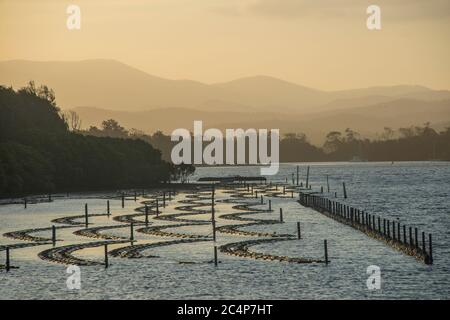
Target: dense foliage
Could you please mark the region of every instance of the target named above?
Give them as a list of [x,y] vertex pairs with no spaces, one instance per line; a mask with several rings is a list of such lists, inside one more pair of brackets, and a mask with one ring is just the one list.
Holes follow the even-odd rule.
[[176,170],[168,163],[162,160],[160,152],[147,143],[139,139],[130,139],[88,136],[69,130],[68,121],[61,114],[55,103],[54,93],[45,86],[37,88],[31,82],[28,87],[15,91],[11,88],[0,87],[0,196],[59,191],[112,189],[146,187],[169,179],[171,174],[176,174]]
[[[287,133],[280,139],[280,162],[338,161],[362,160],[375,161],[409,161],[450,160],[450,128],[438,133],[426,123],[422,126],[413,126],[396,130],[386,127],[377,139],[369,139],[361,137],[358,133],[350,129],[346,129],[345,132],[333,131],[327,134],[323,146],[319,147],[310,143],[304,134]],[[170,155],[172,148],[176,143],[171,141],[170,137],[157,130],[152,136],[135,129],[127,130],[119,125],[114,119],[103,121],[101,128],[92,127],[82,133],[101,137],[110,136],[126,138],[142,139],[162,151],[162,158],[170,162]]]

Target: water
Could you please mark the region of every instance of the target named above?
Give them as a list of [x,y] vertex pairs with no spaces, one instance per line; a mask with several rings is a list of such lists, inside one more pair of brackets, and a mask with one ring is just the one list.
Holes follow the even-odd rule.
[[[346,182],[349,204],[389,219],[396,219],[433,234],[434,248],[434,265],[428,266],[352,229],[300,205],[291,199],[272,198],[274,212],[251,215],[263,219],[278,219],[278,207],[283,207],[285,223],[250,227],[241,229],[295,234],[297,220],[302,224],[302,240],[278,242],[254,246],[249,250],[273,254],[323,259],[323,240],[328,239],[330,264],[291,264],[280,262],[262,261],[219,254],[219,268],[207,262],[212,260],[212,242],[187,243],[150,249],[146,253],[157,257],[153,258],[133,259],[110,258],[111,267],[106,270],[101,266],[82,267],[82,290],[70,291],[66,286],[66,266],[40,260],[36,254],[51,247],[51,245],[12,250],[12,264],[21,267],[9,273],[0,272],[0,299],[129,299],[310,299],[450,299],[449,267],[450,263],[450,163],[311,163],[310,181],[316,191],[322,185],[326,191],[326,175],[328,175],[332,194],[337,193],[342,201],[342,181]],[[0,233],[24,229],[50,226],[50,220],[57,217],[83,214],[86,201],[91,213],[105,213],[106,199],[58,199],[53,202],[29,205],[26,212],[21,204],[0,206]],[[240,175],[259,175],[259,168],[255,167],[198,168],[193,180],[201,176]],[[367,268],[370,264],[381,267],[381,290],[367,290]],[[58,230],[58,238],[65,239],[57,246],[98,240],[72,235],[76,229]],[[132,213],[142,199],[127,201],[125,210],[121,208],[119,199],[111,202],[113,216]],[[180,233],[210,234],[212,228],[208,225],[177,228],[165,230]],[[283,182],[296,171],[296,164],[283,164],[277,176],[271,177],[273,181]],[[102,248],[76,251],[75,256],[102,262]],[[220,219],[221,214],[233,212],[230,204],[218,204],[216,208],[217,226],[236,222]],[[254,238],[218,233],[218,245]],[[136,233],[138,243],[155,242],[174,239]],[[91,219],[95,226],[120,224],[105,217],[96,217]],[[128,227],[104,231],[103,233],[126,236],[129,232]],[[307,164],[300,164],[300,180],[304,182]],[[1,237],[0,244],[8,244],[21,242]],[[173,200],[163,213],[175,213]],[[219,191],[216,198],[223,199],[229,196]],[[207,214],[187,218],[208,219]],[[171,222],[151,220],[157,225]],[[0,263],[4,262],[4,252],[0,252]],[[184,199],[185,194],[180,194],[176,200]],[[45,232],[34,235],[51,236]],[[180,264],[180,262],[196,262],[193,264]]]

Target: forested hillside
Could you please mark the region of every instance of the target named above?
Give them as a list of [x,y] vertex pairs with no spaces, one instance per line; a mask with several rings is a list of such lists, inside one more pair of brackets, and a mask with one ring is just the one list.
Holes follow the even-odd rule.
[[59,109],[56,105],[54,93],[45,86],[37,88],[31,83],[26,87],[16,91],[11,88],[0,87],[0,197],[31,193],[58,192],[76,190],[90,190],[145,187],[168,180],[173,169],[171,165],[161,159],[161,153],[143,140],[87,136],[70,131],[64,117],[60,115]]

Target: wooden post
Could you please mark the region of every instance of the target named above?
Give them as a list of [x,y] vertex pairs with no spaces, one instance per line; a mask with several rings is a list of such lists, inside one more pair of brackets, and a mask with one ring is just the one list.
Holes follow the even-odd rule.
[[54,247],[56,243],[56,229],[55,225],[52,225],[52,243]]
[[217,249],[217,246],[214,246],[214,264],[216,268],[218,265]]
[[425,232],[422,232],[422,250],[424,254],[426,253],[426,249],[425,236]]
[[258,196],[258,191],[256,189],[255,193],[255,197],[257,200]]
[[106,243],[104,246],[104,260],[105,268],[106,270],[109,266],[108,255],[108,246]]
[[122,195],[121,200],[122,208],[124,208],[125,200],[125,196],[123,192]]
[[261,197],[261,204],[263,204],[263,196],[261,195],[260,199]]
[[294,173],[292,173],[292,185],[296,184],[295,183]]
[[345,182],[343,182],[343,189],[344,199],[347,199],[347,195]]
[[397,227],[397,239],[400,243],[401,241],[401,231],[400,222],[398,222],[397,225],[398,229]]
[[145,204],[145,223],[147,227],[149,222],[148,216],[149,210],[149,209],[147,204]]
[[86,202],[85,207],[85,227],[88,228],[88,205]]
[[309,176],[310,168],[311,167],[307,166],[307,171],[306,184],[306,188],[308,188],[309,184]]
[[297,164],[296,171],[296,184],[298,187],[299,183],[299,167]]
[[418,228],[415,228],[415,247],[418,248],[419,248],[418,237]]
[[10,250],[9,246],[6,246],[6,262],[5,264],[6,272],[9,272],[10,270]]
[[300,222],[297,222],[297,233],[298,239],[301,239],[301,233]]
[[329,181],[329,177],[330,176],[326,175],[327,187],[327,191],[329,194],[330,190]]
[[136,203],[137,199],[137,193],[138,192],[134,191],[134,200]]
[[291,191],[291,198],[294,198],[294,191]]
[[287,187],[283,186],[283,194],[286,194],[286,188]]
[[328,265],[328,253],[327,244],[327,240],[324,240],[324,250],[325,260],[325,264]]
[[321,186],[321,193],[323,193],[323,186]]
[[406,227],[406,225],[403,225],[403,243],[406,244],[407,242]]
[[52,197],[50,193],[48,196],[48,201],[51,202],[52,202]]
[[269,207],[269,211],[271,211],[272,210],[271,201],[270,199],[268,202]]
[[107,200],[107,213],[108,217],[110,214],[110,202],[111,201]]
[[134,225],[132,221],[130,224],[130,237],[131,245],[133,245],[134,237]]
[[27,209],[27,198],[24,198],[24,209]]
[[281,207],[279,211],[280,213],[280,222],[283,222],[283,210]]

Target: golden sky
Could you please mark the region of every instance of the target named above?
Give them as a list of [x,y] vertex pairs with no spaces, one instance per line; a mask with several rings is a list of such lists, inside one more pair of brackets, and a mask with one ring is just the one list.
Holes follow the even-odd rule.
[[[116,59],[154,75],[174,79],[190,79],[209,83],[227,81],[246,76],[269,75],[319,89],[332,90],[378,85],[419,84],[436,89],[450,89],[450,0],[192,0],[0,0],[0,60],[22,59],[33,60],[78,60],[96,58]],[[381,6],[382,31],[371,31],[366,28],[366,9],[371,3]],[[81,7],[81,30],[71,31],[66,28],[66,8],[70,3]]]

